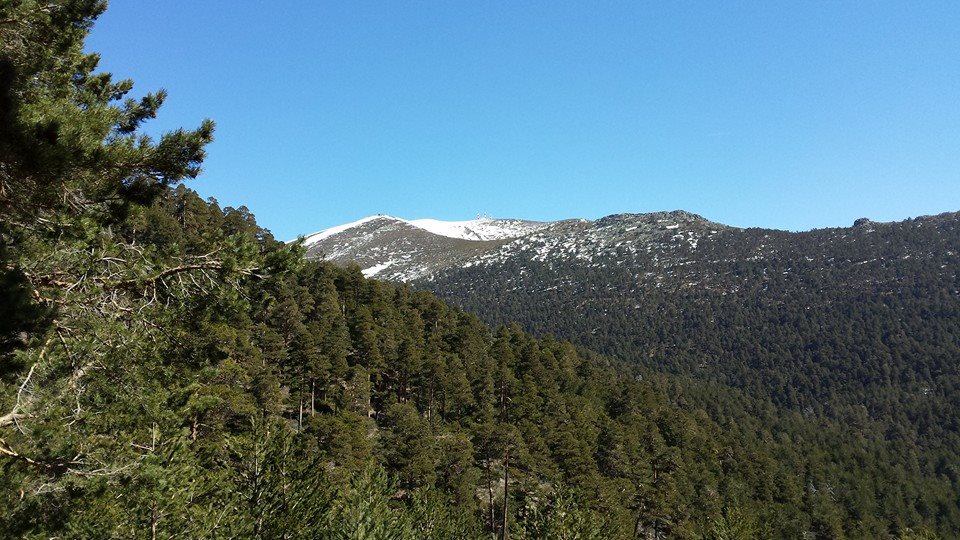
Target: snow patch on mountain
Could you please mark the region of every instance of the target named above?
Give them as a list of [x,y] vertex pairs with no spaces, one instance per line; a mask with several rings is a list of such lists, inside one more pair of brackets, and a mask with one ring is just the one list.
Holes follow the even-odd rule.
[[372,266],[361,271],[364,276],[369,278],[374,276],[384,270],[393,265],[394,261],[390,260],[383,263]]
[[420,219],[408,221],[409,224],[439,235],[454,238],[483,241],[514,238],[541,228],[545,224],[523,220],[509,219],[494,219],[485,217],[472,220],[462,221],[446,221],[431,219]]
[[385,220],[407,224],[437,235],[465,240],[480,241],[498,240],[515,238],[542,228],[548,225],[544,223],[515,219],[495,219],[486,217],[463,221],[447,221],[432,219],[422,219],[410,220],[381,214],[366,217],[356,221],[322,230],[305,236],[304,246],[309,246],[341,233],[348,231],[375,220]]
[[519,267],[521,275],[527,265],[572,263],[583,268],[656,266],[668,273],[685,265],[721,231],[728,228],[683,211],[640,214],[616,214],[593,221],[572,219],[550,222],[536,222],[517,219],[494,219],[485,217],[462,221],[446,221],[434,219],[407,220],[390,216],[378,215],[321,231],[307,237],[307,257],[343,264],[357,263],[365,276],[388,281],[417,282],[459,268],[502,266]]
[[371,221],[384,218],[389,219],[396,219],[389,216],[375,215],[363,218],[349,223],[336,226],[310,234],[305,237],[304,245],[309,246],[330,237],[354,228]]

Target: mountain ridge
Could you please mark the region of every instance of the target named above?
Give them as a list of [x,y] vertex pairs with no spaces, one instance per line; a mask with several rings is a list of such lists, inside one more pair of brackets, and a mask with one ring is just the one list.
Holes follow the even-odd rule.
[[308,258],[328,260],[341,265],[359,263],[365,276],[397,282],[409,282],[431,278],[437,274],[452,269],[501,263],[516,257],[538,260],[576,258],[588,263],[611,257],[622,262],[627,252],[635,259],[643,250],[661,266],[683,265],[704,241],[716,241],[724,237],[724,233],[743,234],[759,231],[768,236],[781,238],[848,230],[853,234],[873,232],[877,227],[950,218],[954,213],[921,216],[898,222],[879,222],[864,218],[857,219],[852,226],[793,231],[755,227],[744,228],[722,224],[685,210],[642,213],[616,213],[593,220],[573,218],[544,222],[520,219],[479,218],[465,221],[446,221],[431,219],[410,220],[379,214],[302,236]]
[[454,221],[439,220],[430,218],[410,220],[384,214],[375,214],[352,222],[327,228],[304,236],[304,245],[309,245],[373,221],[392,222],[398,222],[407,224],[437,235],[468,240],[484,241],[516,237],[535,229],[545,222],[517,219],[496,219],[488,217],[479,217],[472,220]]
[[[698,229],[727,229],[731,227],[710,221],[696,214],[681,210],[647,213],[619,213],[592,220],[575,218],[546,222],[518,219],[502,219],[482,218],[466,221],[445,221],[430,219],[409,220],[381,214],[366,217],[349,223],[328,228],[302,237],[309,258],[327,260],[339,264],[358,263],[367,277],[402,282],[425,278],[452,267],[484,264],[496,259],[502,248],[508,253],[534,246],[558,248],[556,239],[561,238],[567,247],[574,244],[577,237],[584,234],[595,241],[601,240],[587,231],[605,231],[601,236],[621,226],[628,238],[643,235],[664,236],[686,224]],[[699,239],[690,236],[689,241],[694,248]]]

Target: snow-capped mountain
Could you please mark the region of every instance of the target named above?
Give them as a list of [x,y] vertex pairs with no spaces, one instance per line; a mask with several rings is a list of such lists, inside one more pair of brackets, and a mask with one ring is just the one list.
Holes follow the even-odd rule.
[[475,231],[479,227],[442,224],[430,231],[412,221],[377,216],[308,236],[309,256],[343,264],[358,263],[366,276],[411,283],[495,325],[517,323],[536,336],[550,334],[590,349],[643,366],[730,385],[812,415],[824,400],[822,378],[830,373],[836,385],[829,390],[858,405],[868,396],[876,396],[874,411],[901,403],[886,400],[897,391],[920,404],[930,393],[960,388],[957,367],[960,312],[960,212],[883,224],[860,218],[850,227],[797,232],[725,226],[684,211],[646,214],[618,214],[592,221],[575,219],[544,223],[489,220],[486,239],[470,239],[465,229]]
[[[572,219],[550,222],[484,218],[470,221],[407,220],[380,214],[305,236],[308,257],[344,265],[357,263],[367,277],[414,284],[477,312],[485,302],[524,295],[544,304],[544,297],[568,297],[574,308],[594,304],[624,303],[668,291],[698,291],[703,294],[734,295],[784,281],[805,291],[825,289],[813,283],[842,283],[843,293],[874,292],[879,287],[898,286],[907,265],[923,264],[923,273],[949,279],[955,274],[959,249],[951,243],[960,214],[923,217],[898,223],[877,223],[863,218],[848,228],[824,229],[798,233],[763,229],[743,229],[712,222],[698,215],[679,211],[612,215],[596,220]],[[518,313],[510,313],[505,320],[522,320]],[[905,241],[915,235],[923,240]]]
[[542,223],[524,220],[506,219],[478,218],[466,221],[446,221],[431,219],[406,220],[401,218],[379,214],[373,216],[369,216],[353,222],[329,228],[306,236],[305,245],[311,245],[330,237],[356,228],[371,221],[379,221],[381,225],[392,223],[403,223],[442,236],[459,239],[484,241],[505,239],[518,237],[544,226]]
[[397,281],[409,281],[429,275],[440,269],[467,264],[511,241],[545,228],[551,224],[524,220],[481,218],[465,221],[444,221],[432,219],[409,220],[385,215],[375,215],[306,235],[304,241],[310,258],[320,258],[341,264],[356,263],[361,266],[365,276]]
[[430,278],[448,269],[500,265],[515,261],[571,260],[588,267],[612,262],[619,257],[643,253],[665,263],[682,258],[703,240],[730,228],[683,211],[643,214],[617,214],[594,221],[574,219],[551,222],[538,222],[516,219],[481,218],[467,221],[444,221],[429,219],[408,220],[384,215],[375,215],[307,235],[304,240],[310,258],[322,258],[339,264],[358,263],[367,277],[407,282]]

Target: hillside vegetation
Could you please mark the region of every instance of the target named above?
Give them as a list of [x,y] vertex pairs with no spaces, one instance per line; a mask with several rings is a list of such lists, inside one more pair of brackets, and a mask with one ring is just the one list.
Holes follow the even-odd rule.
[[[868,462],[889,470],[874,477],[863,464],[853,465],[834,477],[834,493],[847,502],[851,517],[868,508],[888,507],[882,500],[895,491],[909,513],[938,521],[948,536],[957,534],[960,484],[960,340],[960,214],[947,214],[892,223],[859,222],[855,227],[795,233],[757,229],[722,229],[690,246],[685,242],[655,246],[654,252],[621,250],[594,258],[589,265],[574,259],[511,258],[503,262],[447,271],[417,284],[494,324],[514,320],[536,335],[551,333],[583,346],[648,369],[735,390],[747,398],[772,405],[780,417],[793,414],[837,428],[837,443],[869,454]],[[622,217],[620,228],[634,227],[639,219]],[[710,417],[722,423],[727,414],[717,409]]]
[[573,538],[647,538],[918,537],[935,528],[948,534],[960,530],[949,477],[957,462],[943,462],[943,479],[918,474],[927,465],[918,455],[908,462],[825,415],[809,415],[728,385],[605,358],[548,336],[536,340],[515,326],[491,327],[427,293],[364,279],[359,270],[306,261],[302,247],[278,243],[245,208],[222,208],[181,185],[199,174],[213,123],[151,139],[141,129],[164,102],[164,92],[127,100],[132,84],[96,72],[98,56],[82,52],[83,39],[105,5],[91,0],[0,3],[0,402],[0,537],[11,538]]

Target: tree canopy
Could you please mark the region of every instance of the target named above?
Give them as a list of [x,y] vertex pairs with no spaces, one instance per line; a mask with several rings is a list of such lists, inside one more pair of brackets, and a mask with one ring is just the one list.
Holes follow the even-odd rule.
[[[163,91],[127,99],[134,85],[96,71],[97,56],[83,53],[83,39],[105,6],[101,1],[21,1],[0,3],[0,272],[0,538],[194,537],[199,538],[648,538],[899,537],[932,527],[956,532],[955,509],[934,506],[888,470],[875,456],[837,437],[838,427],[752,399],[740,401],[738,391],[609,359],[548,336],[536,340],[513,324],[494,328],[424,292],[364,279],[359,269],[305,261],[302,246],[280,244],[243,208],[223,208],[180,184],[198,174],[213,124],[149,138],[141,130],[163,103]],[[859,490],[837,482],[849,467],[865,472]]]

